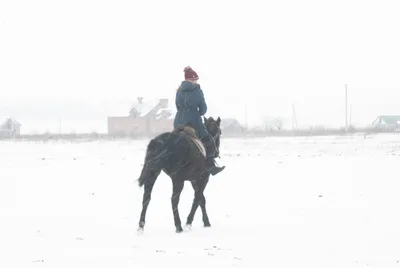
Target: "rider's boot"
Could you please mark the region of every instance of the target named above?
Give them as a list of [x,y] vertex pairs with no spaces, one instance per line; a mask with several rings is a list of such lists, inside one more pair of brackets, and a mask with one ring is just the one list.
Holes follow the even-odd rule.
[[225,167],[225,166],[220,167],[216,165],[215,157],[217,153],[217,150],[214,139],[210,136],[208,135],[204,137],[203,136],[202,141],[206,150],[206,165],[205,169],[213,176],[219,173],[226,168]]

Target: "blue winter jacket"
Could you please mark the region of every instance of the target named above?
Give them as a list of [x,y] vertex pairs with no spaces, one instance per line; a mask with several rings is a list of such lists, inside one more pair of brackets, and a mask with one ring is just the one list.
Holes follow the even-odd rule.
[[202,120],[202,116],[207,112],[207,105],[204,98],[203,92],[200,87],[200,85],[192,83],[187,81],[183,81],[177,91],[176,96],[175,102],[177,110],[174,121],[174,128],[177,128],[179,126],[191,126],[197,131],[197,135],[201,138],[207,135],[207,130],[206,130]]

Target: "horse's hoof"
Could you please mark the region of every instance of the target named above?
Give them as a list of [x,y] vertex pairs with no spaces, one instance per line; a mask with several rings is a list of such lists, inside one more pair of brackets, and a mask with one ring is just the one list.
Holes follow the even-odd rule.
[[176,229],[176,233],[180,233],[183,232],[183,228],[181,227],[177,227]]
[[186,228],[187,231],[191,231],[192,229],[192,225],[190,224],[186,224],[185,228]]
[[143,234],[144,230],[144,228],[142,227],[138,227],[137,230],[138,235],[139,234]]
[[206,228],[211,227],[211,224],[209,223],[204,223],[204,227]]

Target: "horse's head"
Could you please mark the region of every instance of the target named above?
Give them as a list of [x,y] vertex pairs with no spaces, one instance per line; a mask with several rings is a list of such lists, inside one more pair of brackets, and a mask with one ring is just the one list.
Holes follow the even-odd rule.
[[221,120],[219,116],[216,121],[213,117],[205,118],[207,117],[203,117],[205,127],[215,141],[216,146],[218,151],[219,151],[220,143],[220,137],[222,133],[220,127]]

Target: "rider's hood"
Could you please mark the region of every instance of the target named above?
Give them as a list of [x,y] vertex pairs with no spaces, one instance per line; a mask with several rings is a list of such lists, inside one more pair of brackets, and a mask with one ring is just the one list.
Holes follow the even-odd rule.
[[194,90],[200,86],[197,84],[192,83],[188,81],[184,81],[181,83],[180,90],[181,90],[185,92],[189,92]]

